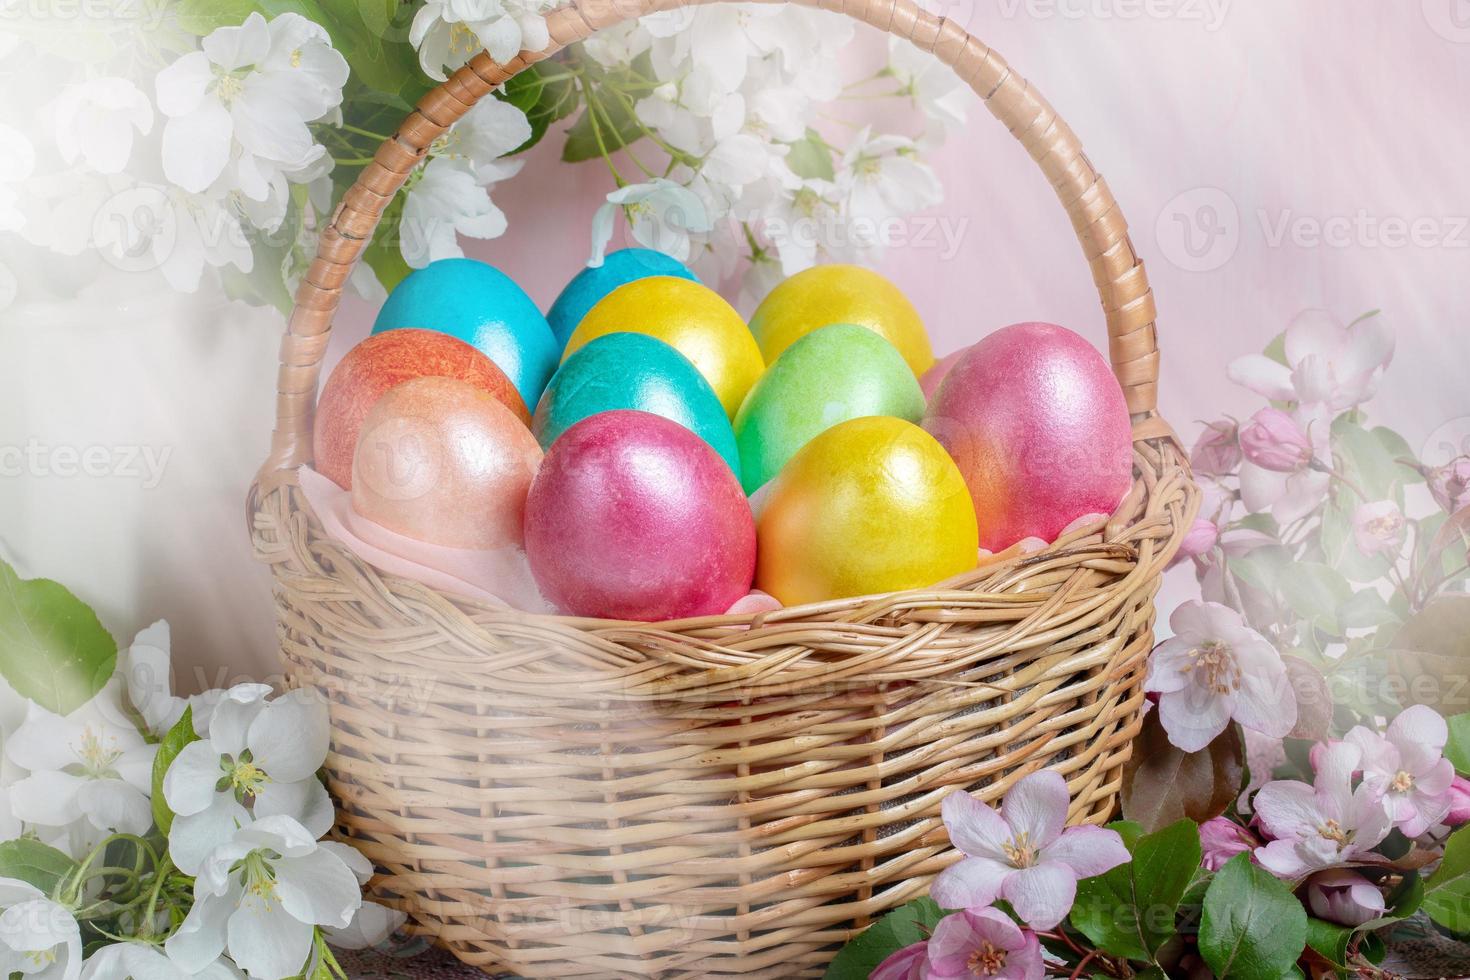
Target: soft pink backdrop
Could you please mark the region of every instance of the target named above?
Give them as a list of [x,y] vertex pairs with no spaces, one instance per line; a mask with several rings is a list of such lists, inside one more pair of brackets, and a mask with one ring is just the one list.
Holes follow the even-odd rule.
[[[1302,308],[1325,305],[1347,320],[1376,307],[1398,327],[1399,355],[1372,410],[1418,445],[1445,422],[1470,420],[1465,319],[1470,306],[1470,187],[1464,172],[1470,157],[1470,1],[1398,0],[1392,4],[1191,0],[976,0],[956,13],[1038,85],[1078,132],[1132,222],[1134,242],[1149,266],[1160,310],[1164,413],[1188,435],[1199,418],[1252,412],[1259,402],[1225,380],[1229,360],[1260,348]],[[4,482],[5,541],[25,574],[61,578],[97,607],[121,639],[162,615],[174,623],[178,654],[187,687],[276,670],[269,576],[250,558],[241,502],[251,475],[266,451],[280,317],[199,296],[190,308],[160,301],[43,307],[12,313],[25,356],[7,362],[16,369],[15,443],[40,430],[56,445],[97,440],[99,417],[117,421],[111,440],[166,444],[174,453],[165,481],[157,490],[52,479]],[[977,103],[969,125],[934,159],[948,195],[938,217],[965,231],[955,255],[919,248],[895,250],[882,265],[919,305],[941,354],[1011,321],[1041,318],[1068,324],[1102,344],[1102,320],[1089,276],[1064,214],[1030,160]],[[589,215],[610,184],[598,165],[561,166],[554,135],[495,197],[511,217],[508,237],[472,251],[508,271],[545,305],[585,258]],[[1268,233],[1284,216],[1309,222],[1362,213],[1374,221],[1423,219],[1441,242],[1391,247],[1355,232],[1341,245],[1270,244]],[[352,303],[342,317],[331,358],[366,333],[373,311]],[[1200,236],[1205,225],[1227,232],[1196,261],[1181,246],[1179,216]],[[77,358],[78,345],[113,336],[116,356]],[[1166,604],[1188,593],[1186,578],[1171,585]]]

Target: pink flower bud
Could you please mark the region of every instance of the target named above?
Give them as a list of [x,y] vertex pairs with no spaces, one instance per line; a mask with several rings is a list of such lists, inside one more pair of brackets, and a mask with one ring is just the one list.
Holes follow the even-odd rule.
[[1245,459],[1264,469],[1277,472],[1294,473],[1305,469],[1313,460],[1313,447],[1306,431],[1287,413],[1275,408],[1265,408],[1253,415],[1251,421],[1240,433],[1240,443]]
[[1383,916],[1386,907],[1384,898],[1379,888],[1355,871],[1339,868],[1318,872],[1309,879],[1307,885],[1308,904],[1314,915],[1324,920],[1348,926],[1357,926]]
[[1451,514],[1470,506],[1470,456],[1461,456],[1444,465],[1430,470],[1426,475],[1430,490],[1438,504]]
[[1203,853],[1202,864],[1207,870],[1217,871],[1236,855],[1253,849],[1262,843],[1247,830],[1225,817],[1215,817],[1200,825],[1200,834]]
[[1238,426],[1233,420],[1222,420],[1208,423],[1194,447],[1191,457],[1192,468],[1197,475],[1221,477],[1234,473],[1242,459]]
[[1457,775],[1454,779],[1448,792],[1450,799],[1450,809],[1442,821],[1446,824],[1454,828],[1470,821],[1470,780]]
[[1365,555],[1371,557],[1381,554],[1396,557],[1401,553],[1407,536],[1408,524],[1398,504],[1390,499],[1362,504],[1355,511],[1353,517],[1353,527],[1357,548]]
[[1219,530],[1214,523],[1203,518],[1197,518],[1182,540],[1178,550],[1171,564],[1194,558],[1209,553],[1219,541]]

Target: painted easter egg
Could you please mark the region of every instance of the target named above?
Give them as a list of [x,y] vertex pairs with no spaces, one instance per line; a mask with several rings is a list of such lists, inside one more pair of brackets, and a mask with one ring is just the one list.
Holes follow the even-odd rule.
[[614,251],[605,255],[601,265],[584,267],[565,286],[547,313],[547,319],[560,348],[564,348],[573,331],[588,311],[611,291],[629,282],[652,276],[670,276],[698,282],[697,277],[679,261],[664,253],[650,249],[633,247]]
[[526,404],[534,406],[557,364],[559,347],[544,316],[528,295],[508,276],[486,263],[466,258],[440,259],[410,274],[392,291],[380,311],[373,328],[374,334],[400,328],[420,328],[438,331],[457,338],[480,350],[507,374]]
[[789,605],[924,587],[976,567],[978,543],[974,509],[961,474],[943,447],[917,425],[892,417],[865,417],[842,422],[809,441],[759,495],[757,587]]
[[932,399],[939,386],[952,368],[970,348],[966,347],[948,354],[934,362],[933,366],[924,373],[919,380],[926,403]]
[[865,327],[848,324],[830,324],[805,335],[787,348],[751,390],[734,421],[745,487],[750,494],[770,480],[805,443],[837,423],[865,416],[894,416],[917,424],[923,417],[925,405],[919,384],[900,353],[887,340]]
[[603,335],[588,343],[567,359],[550,381],[533,416],[532,429],[543,447],[549,447],[566,429],[582,419],[601,412],[626,409],[653,413],[683,425],[715,449],[739,478],[741,468],[732,426],[710,384],[680,352],[652,336],[625,332]]
[[974,498],[983,547],[998,552],[1029,536],[1051,541],[1074,520],[1088,513],[1113,513],[1132,483],[1131,423],[1124,395],[1113,373],[1099,351],[1074,332],[1053,324],[1033,322],[1004,327],[975,344],[956,362],[932,398],[923,424],[954,456]]
[[934,360],[929,339],[917,311],[898,287],[873,270],[853,265],[833,264],[812,267],[793,276],[776,286],[758,306],[749,324],[767,364],[771,363],[799,338],[819,328],[836,322],[865,326],[887,339],[898,349],[916,376],[926,372]]
[[429,330],[403,329],[369,337],[348,351],[332,372],[319,393],[314,422],[313,441],[316,470],[346,489],[351,489],[353,456],[364,419],[380,397],[396,385],[417,377],[449,377],[470,383],[501,401],[526,426],[531,421],[526,406],[507,376],[483,354],[457,338]]
[[733,418],[743,398],[765,368],[759,348],[742,318],[719,294],[699,283],[671,276],[655,276],[639,279],[616,288],[589,310],[568,341],[564,358],[597,337],[616,332],[634,332],[650,335],[668,343],[689,359],[715,390],[728,416]]
[[412,539],[455,548],[486,549],[522,545],[525,499],[543,453],[525,424],[500,402],[476,386],[452,378],[426,377],[403,382],[383,395],[365,418],[353,463],[352,506],[360,516]]
[[570,427],[550,448],[532,484],[526,509],[525,542],[532,573],[543,594],[567,614],[600,618],[655,621],[722,613],[750,591],[756,551],[754,523],[748,502],[731,470],[712,448],[680,424],[644,411],[613,411],[591,416]]

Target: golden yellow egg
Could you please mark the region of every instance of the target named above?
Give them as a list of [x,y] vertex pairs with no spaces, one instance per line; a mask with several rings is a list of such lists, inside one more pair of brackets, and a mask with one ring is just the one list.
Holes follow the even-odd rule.
[[816,266],[790,277],[772,290],[755,311],[749,326],[768,365],[796,340],[814,330],[837,322],[865,326],[887,339],[901,353],[915,375],[921,375],[935,363],[930,342],[918,312],[899,288],[876,271],[853,265],[835,264]]
[[840,423],[805,444],[759,496],[756,588],[771,594],[787,605],[926,587],[970,569],[977,565],[978,531],[971,497],[957,465],[937,441],[916,425],[893,417],[864,417]]
[[719,294],[697,282],[669,276],[654,276],[632,281],[612,291],[589,310],[570,337],[562,360],[592,340],[611,333],[630,332],[650,335],[670,345],[686,357],[712,386],[728,416],[733,418],[745,395],[764,370],[765,364],[759,348],[742,318]]

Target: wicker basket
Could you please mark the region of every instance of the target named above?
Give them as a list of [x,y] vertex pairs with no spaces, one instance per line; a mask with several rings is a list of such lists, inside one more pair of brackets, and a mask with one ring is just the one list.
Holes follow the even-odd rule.
[[954,23],[923,12],[910,0],[837,0],[834,8],[932,51],[957,70],[1038,162],[1072,219],[1106,311],[1112,361],[1136,422],[1136,485],[1110,521],[1071,533],[1040,554],[1002,558],[936,589],[824,603],[762,615],[714,617],[660,624],[599,622],[498,610],[376,572],[323,533],[296,483],[296,468],[310,460],[312,408],[331,321],[347,277],[388,202],[432,142],[496,84],[600,28],[660,7],[649,0],[559,8],[550,18],[551,46],[499,66],[482,54],[424,99],[364,171],[323,233],[283,341],[274,447],[250,496],[255,550],[273,571],[289,682],[321,689],[330,697],[334,737],[328,768],[342,836],[376,863],[375,895],[407,911],[415,928],[487,972],[507,970],[529,977],[818,977],[838,946],[886,910],[923,893],[932,876],[957,859],[938,816],[943,795],[960,788],[994,800],[1021,774],[1052,766],[1068,777],[1074,822],[1107,820],[1142,712],[1141,682],[1161,573],[1198,504],[1183,452],[1155,410],[1158,363],[1152,294],[1113,197],[1065,123],[1006,62]]

